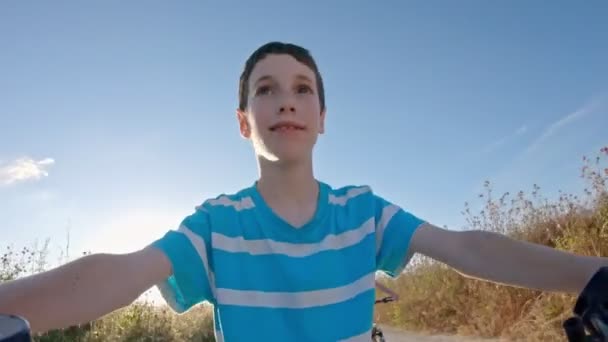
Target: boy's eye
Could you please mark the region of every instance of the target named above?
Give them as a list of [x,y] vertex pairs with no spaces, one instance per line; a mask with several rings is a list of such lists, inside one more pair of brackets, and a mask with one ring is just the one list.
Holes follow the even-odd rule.
[[271,91],[271,87],[269,86],[261,86],[256,89],[256,95],[266,95],[270,93]]
[[297,88],[297,92],[300,93],[312,93],[313,91],[311,87],[307,85],[303,84],[304,85],[299,85]]

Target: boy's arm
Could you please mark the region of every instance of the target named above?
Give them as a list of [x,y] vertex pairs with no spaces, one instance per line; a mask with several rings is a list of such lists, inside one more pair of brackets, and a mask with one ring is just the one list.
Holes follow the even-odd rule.
[[41,332],[91,321],[119,308],[128,305],[147,289],[170,276],[172,269],[170,262],[160,250],[149,247],[131,254],[95,254],[83,257],[62,266],[48,271],[5,283],[0,285],[0,312],[20,315],[28,320],[34,332]]
[[409,254],[420,253],[450,266],[460,273],[467,276],[509,285],[547,291],[558,291],[576,293],[580,293],[596,271],[603,266],[608,266],[608,258],[583,256],[532,243],[516,240],[500,234],[483,231],[452,231],[444,229],[425,223],[416,231],[412,237]]

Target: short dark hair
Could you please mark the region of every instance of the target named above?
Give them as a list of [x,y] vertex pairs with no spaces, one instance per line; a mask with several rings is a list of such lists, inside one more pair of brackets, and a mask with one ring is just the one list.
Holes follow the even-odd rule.
[[294,44],[279,42],[270,42],[263,45],[253,52],[246,62],[240,77],[239,88],[239,109],[244,111],[247,107],[248,103],[249,85],[250,76],[256,64],[263,59],[269,54],[286,54],[291,56],[301,63],[309,67],[314,72],[316,79],[318,94],[321,110],[325,110],[325,98],[323,82],[321,75],[314,59],[308,50],[300,46]]

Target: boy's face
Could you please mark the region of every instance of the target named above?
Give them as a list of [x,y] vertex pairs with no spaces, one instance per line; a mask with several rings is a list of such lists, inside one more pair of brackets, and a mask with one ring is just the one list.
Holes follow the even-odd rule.
[[237,110],[240,132],[243,137],[251,140],[257,155],[270,161],[289,162],[299,161],[312,157],[312,150],[319,134],[324,132],[324,124],[325,112],[320,105],[315,75],[312,70],[289,55],[283,54],[269,54],[255,65],[249,78],[249,89],[247,110],[243,111]]

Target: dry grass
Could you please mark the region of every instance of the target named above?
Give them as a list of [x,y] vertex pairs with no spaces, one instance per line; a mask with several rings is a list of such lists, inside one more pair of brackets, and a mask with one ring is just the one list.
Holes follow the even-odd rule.
[[183,341],[215,341],[213,334],[213,322],[210,307],[201,305],[194,308],[187,313],[180,316],[170,311],[166,306],[160,307],[144,302],[137,302],[125,308],[116,311],[100,319],[85,325],[77,326],[67,329],[52,331],[36,338],[36,341],[46,341],[50,342],[63,341]]
[[[498,285],[464,277],[441,264],[421,258],[400,278],[387,284],[396,289],[402,299],[396,304],[378,308],[377,315],[381,321],[411,330],[490,337],[501,337],[531,341],[551,341],[564,340],[562,323],[571,313],[575,296],[535,291]],[[608,168],[603,167],[608,150],[605,146],[594,160],[584,158],[581,176],[587,183],[583,198],[572,195],[561,194],[559,198],[552,202],[541,197],[539,188],[535,185],[530,195],[520,191],[512,200],[508,193],[494,199],[489,182],[485,184],[485,192],[479,196],[485,200],[485,207],[479,214],[473,215],[467,203],[463,212],[467,219],[469,229],[483,230],[503,233],[518,239],[525,240],[585,255],[608,256],[608,194],[607,190]]]

